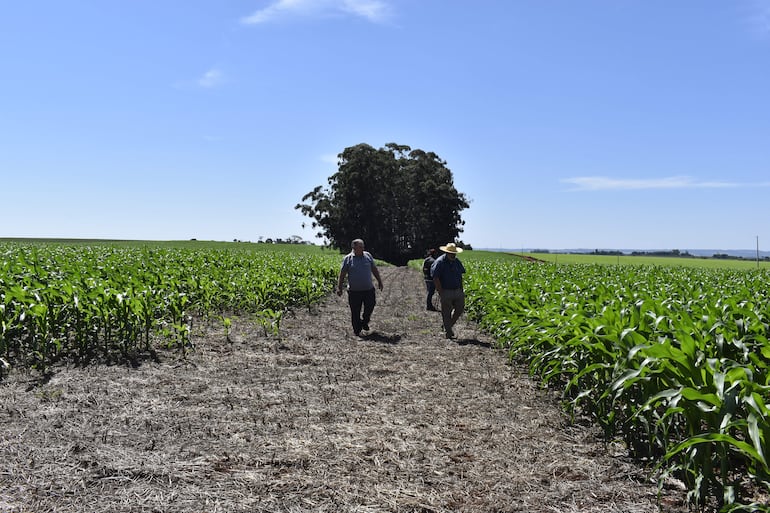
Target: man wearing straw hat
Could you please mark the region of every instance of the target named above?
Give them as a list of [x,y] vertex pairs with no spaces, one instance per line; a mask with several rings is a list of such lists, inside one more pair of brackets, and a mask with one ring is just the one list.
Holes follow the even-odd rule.
[[464,250],[458,247],[453,242],[439,248],[443,253],[433,264],[431,269],[436,291],[440,295],[442,317],[446,338],[454,338],[454,333],[452,329],[464,310],[464,293],[462,279],[465,269],[461,261],[456,256]]

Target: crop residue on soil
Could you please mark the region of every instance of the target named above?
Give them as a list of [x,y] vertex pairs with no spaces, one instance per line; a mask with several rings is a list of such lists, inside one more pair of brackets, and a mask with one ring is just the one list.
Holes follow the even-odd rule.
[[33,374],[14,372],[0,386],[0,512],[277,512],[319,511],[340,512],[630,512],[683,511],[681,490],[664,489],[661,497],[646,471],[603,444],[595,428],[569,424],[560,410],[558,395],[539,389],[522,368],[508,364],[505,352],[494,348],[493,341],[463,317],[451,342],[442,336],[439,313],[425,311],[422,275],[411,268],[380,268],[385,282],[366,337],[353,336],[346,299],[331,295],[311,312],[301,308],[285,315],[277,338],[247,319],[234,319],[232,342],[227,341],[221,324],[213,323],[192,333],[197,350],[186,357],[162,352],[158,361],[146,361],[136,368],[124,366],[61,367],[44,383]]

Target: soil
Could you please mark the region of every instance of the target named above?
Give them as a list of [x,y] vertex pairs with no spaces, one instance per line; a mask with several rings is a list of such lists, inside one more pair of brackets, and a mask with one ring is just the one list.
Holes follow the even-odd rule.
[[275,335],[251,318],[234,318],[229,342],[220,321],[197,324],[192,332],[195,350],[185,355],[165,350],[137,365],[60,366],[47,378],[15,370],[0,383],[0,512],[22,512],[329,512],[683,512],[684,490],[667,485],[660,493],[648,470],[626,458],[623,447],[604,443],[596,427],[569,420],[560,409],[559,393],[542,389],[465,316],[456,324],[456,340],[444,338],[438,313],[425,310],[424,282],[418,271],[404,267],[381,268],[384,284],[368,331],[360,338],[352,333],[346,299],[332,294],[320,305],[287,313]]

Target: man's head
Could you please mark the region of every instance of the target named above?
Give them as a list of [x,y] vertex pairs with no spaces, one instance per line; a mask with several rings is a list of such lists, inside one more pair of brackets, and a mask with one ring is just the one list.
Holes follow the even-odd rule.
[[464,249],[457,247],[455,243],[449,243],[444,246],[440,246],[441,251],[445,253],[449,259],[454,259],[458,253],[461,253]]
[[356,239],[352,241],[352,249],[355,255],[361,256],[360,255],[364,253],[363,252],[365,247],[364,242],[362,239]]

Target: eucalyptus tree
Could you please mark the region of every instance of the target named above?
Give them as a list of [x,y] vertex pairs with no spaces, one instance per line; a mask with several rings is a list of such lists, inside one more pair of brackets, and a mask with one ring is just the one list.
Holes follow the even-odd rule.
[[402,266],[409,260],[423,256],[425,249],[456,240],[464,224],[460,212],[470,206],[467,197],[454,188],[452,172],[438,155],[418,149],[412,150],[409,146],[390,143],[379,149],[363,143],[346,148],[338,156],[338,171],[327,179],[328,187],[318,186],[304,196],[296,208],[312,219],[312,227],[319,230],[317,235],[328,240],[331,246],[347,252],[353,239],[362,237],[373,256]]

